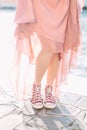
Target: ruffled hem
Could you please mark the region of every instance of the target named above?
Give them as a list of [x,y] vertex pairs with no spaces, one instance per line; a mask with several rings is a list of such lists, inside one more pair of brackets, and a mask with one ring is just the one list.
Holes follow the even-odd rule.
[[[10,82],[11,84],[15,89],[16,98],[19,100],[22,100],[26,98],[27,97],[28,97],[29,86],[34,82],[34,74],[36,58],[37,58],[38,54],[39,53],[41,49],[40,46],[34,46],[34,48],[30,49],[31,47],[31,45],[29,41],[30,41],[29,38],[24,38],[26,39],[22,39],[15,42],[17,43],[16,46],[15,53],[13,58],[11,72],[10,78],[11,78]],[[67,77],[69,72],[71,68],[75,68],[77,65],[77,58],[78,52],[76,51],[70,50],[68,50],[65,52],[60,53],[60,57],[59,64],[58,68],[57,75],[55,78],[54,85],[54,93],[55,97],[58,97],[59,95],[58,87],[63,83],[65,84],[67,81]],[[43,84],[42,82],[42,85],[45,84],[45,80]],[[30,69],[31,67],[32,69],[32,70]]]

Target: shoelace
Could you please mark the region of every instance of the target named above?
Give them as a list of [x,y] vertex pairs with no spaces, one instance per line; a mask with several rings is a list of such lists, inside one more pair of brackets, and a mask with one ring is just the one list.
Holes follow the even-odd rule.
[[40,86],[35,85],[33,86],[32,95],[32,102],[35,103],[42,102],[41,91],[41,90]]
[[52,87],[50,85],[49,87],[47,86],[45,90],[46,100],[46,102],[53,103],[55,103],[55,99],[53,95],[52,94]]

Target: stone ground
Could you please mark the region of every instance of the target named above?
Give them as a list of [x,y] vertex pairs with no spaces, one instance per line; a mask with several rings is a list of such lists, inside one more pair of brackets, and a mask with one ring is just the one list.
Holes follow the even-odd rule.
[[87,96],[83,96],[71,93],[61,93],[59,99],[57,99],[57,106],[56,108],[52,110],[48,110],[44,108],[41,110],[34,110],[31,105],[30,100],[29,98],[23,101],[18,101],[14,98],[10,96],[2,89],[0,91],[0,130],[87,130]]
[[[8,51],[8,46],[10,39],[12,35],[13,30],[12,30],[14,14],[14,10],[12,11],[0,10],[0,17],[3,19],[0,19],[0,34],[2,37],[1,36],[0,55],[0,62],[1,60],[0,69],[0,130],[87,130],[87,87],[86,89],[87,78],[84,80],[83,81],[81,77],[81,82],[79,79],[74,85],[73,82],[74,80],[71,81],[72,84],[70,88],[68,87],[66,88],[70,91],[65,91],[66,87],[62,87],[59,98],[57,100],[57,106],[56,108],[52,110],[48,110],[44,108],[41,110],[35,110],[31,107],[30,98],[30,97],[24,100],[25,101],[20,101],[16,100],[11,91],[11,87],[9,87],[8,78],[8,74],[10,63],[10,59]],[[78,81],[80,83],[82,84],[78,84]],[[2,57],[3,55],[3,59]]]

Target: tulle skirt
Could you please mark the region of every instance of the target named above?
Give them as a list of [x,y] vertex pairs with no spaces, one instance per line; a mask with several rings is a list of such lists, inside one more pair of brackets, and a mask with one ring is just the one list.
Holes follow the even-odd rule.
[[[26,6],[24,5],[23,7],[23,0],[19,0],[16,11],[15,22],[16,22],[15,33],[14,33],[16,41],[15,47],[15,51],[12,64],[11,75],[11,83],[15,88],[15,92],[17,99],[23,99],[27,97],[29,93],[28,92],[30,87],[29,86],[33,84],[34,78],[34,71],[30,71],[34,70],[37,57],[40,51],[43,49],[50,52],[54,53],[58,53],[60,54],[60,58],[57,72],[57,76],[55,78],[54,89],[54,93],[57,98],[59,96],[58,87],[59,86],[60,86],[62,82],[66,82],[67,76],[70,70],[70,68],[76,67],[77,65],[77,55],[80,50],[81,46],[81,35],[79,21],[79,14],[78,5],[76,1],[76,0],[71,1],[69,0],[62,0],[60,1],[54,0],[54,2],[43,0],[30,0],[26,2]],[[30,69],[30,65],[31,63],[34,67]],[[20,9],[22,9],[22,12],[20,12]],[[24,3],[25,5],[25,0]],[[26,14],[23,13],[25,12]]]

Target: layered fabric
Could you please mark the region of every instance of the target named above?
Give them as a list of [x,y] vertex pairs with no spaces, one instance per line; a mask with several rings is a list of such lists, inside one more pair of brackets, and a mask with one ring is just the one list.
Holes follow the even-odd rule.
[[[18,0],[15,17],[16,28],[15,29],[15,37],[16,41],[15,52],[13,60],[13,64],[11,74],[11,81],[12,85],[16,88],[16,97],[19,99],[24,99],[27,94],[28,97],[28,93],[26,94],[27,91],[26,91],[29,86],[28,80],[29,81],[30,80],[29,73],[30,73],[29,68],[29,64],[34,64],[35,66],[36,59],[41,49],[54,53],[59,53],[60,55],[60,59],[58,67],[57,76],[55,77],[54,90],[55,96],[59,97],[58,96],[58,86],[67,79],[67,75],[69,72],[70,68],[76,67],[77,65],[77,55],[81,50],[81,32],[80,28],[79,15],[82,9],[83,5],[82,0],[78,1],[74,0],[53,0],[55,1],[49,0]],[[20,94],[21,92],[21,97],[19,96]]]

